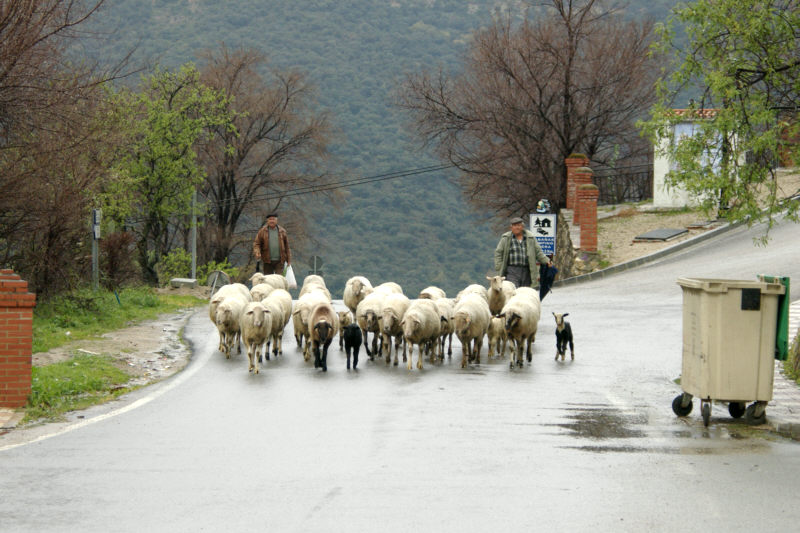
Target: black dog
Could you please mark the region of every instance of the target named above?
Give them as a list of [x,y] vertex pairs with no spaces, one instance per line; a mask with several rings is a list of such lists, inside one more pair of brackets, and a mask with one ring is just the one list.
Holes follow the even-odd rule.
[[359,326],[355,322],[344,327],[342,334],[344,338],[345,349],[347,357],[347,369],[350,369],[351,351],[352,349],[353,361],[353,369],[357,369],[359,350],[362,343],[362,334]]

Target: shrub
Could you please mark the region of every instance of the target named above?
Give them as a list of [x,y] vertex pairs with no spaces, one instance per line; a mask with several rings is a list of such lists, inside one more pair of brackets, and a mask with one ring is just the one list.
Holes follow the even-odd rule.
[[186,251],[182,248],[175,248],[166,255],[162,257],[155,267],[157,272],[159,285],[163,287],[167,285],[171,279],[178,277],[184,278],[189,277],[191,270],[191,254]]
[[229,276],[231,280],[238,278],[240,271],[238,267],[232,267],[226,258],[223,262],[218,262],[212,261],[199,267],[197,271],[197,280],[199,285],[207,285],[208,281],[208,277],[210,273],[218,270],[224,272]]

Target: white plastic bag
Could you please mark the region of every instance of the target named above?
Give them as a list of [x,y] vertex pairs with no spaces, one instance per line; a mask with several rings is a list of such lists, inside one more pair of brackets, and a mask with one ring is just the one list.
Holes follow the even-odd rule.
[[284,275],[288,283],[290,289],[294,289],[297,288],[297,284],[293,269],[291,265],[288,265],[285,271]]

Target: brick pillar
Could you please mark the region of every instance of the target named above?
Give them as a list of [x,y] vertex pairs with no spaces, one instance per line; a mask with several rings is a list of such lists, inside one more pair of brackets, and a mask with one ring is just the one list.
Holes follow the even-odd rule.
[[577,206],[575,211],[576,215],[580,212],[580,246],[581,250],[589,252],[597,252],[598,244],[598,240],[597,203],[599,195],[599,188],[595,185],[590,183],[579,185],[576,190]]
[[593,178],[593,171],[587,167],[577,167],[573,173],[573,183],[575,188],[574,192],[573,205],[574,212],[573,217],[573,225],[581,225],[580,213],[577,204],[577,190],[583,185],[588,184],[592,184]]
[[583,167],[587,167],[589,163],[589,159],[582,154],[572,154],[571,156],[565,159],[565,165],[567,169],[567,188],[566,209],[575,209],[575,187],[574,174],[576,169]]
[[28,292],[28,284],[10,269],[0,269],[0,407],[18,408],[24,407],[31,392],[32,336],[32,321],[36,295]]

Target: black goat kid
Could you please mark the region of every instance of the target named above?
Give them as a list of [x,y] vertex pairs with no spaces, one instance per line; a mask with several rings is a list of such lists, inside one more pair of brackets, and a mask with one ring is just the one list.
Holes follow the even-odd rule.
[[347,358],[347,369],[350,369],[351,355],[351,351],[352,349],[353,361],[353,369],[357,368],[359,352],[362,342],[362,334],[359,326],[355,323],[344,326],[342,334],[344,338],[344,342]]
[[574,360],[574,352],[573,335],[570,323],[565,321],[564,318],[569,315],[569,313],[559,314],[553,313],[556,324],[556,340],[557,352],[555,358],[557,361],[560,355],[562,362],[565,358],[566,347],[569,345],[571,359]]

